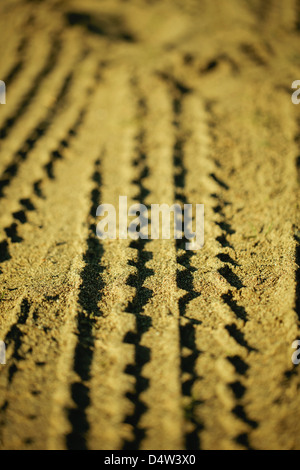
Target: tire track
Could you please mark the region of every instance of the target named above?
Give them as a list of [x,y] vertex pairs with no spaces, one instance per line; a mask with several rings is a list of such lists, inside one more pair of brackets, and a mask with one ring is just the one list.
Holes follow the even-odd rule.
[[[131,425],[133,429],[134,439],[129,441],[125,441],[122,449],[126,450],[139,449],[142,441],[145,436],[145,431],[140,425],[141,418],[147,409],[147,407],[141,398],[141,393],[145,391],[149,386],[149,380],[143,376],[143,367],[149,362],[151,351],[148,347],[141,345],[143,335],[147,333],[152,326],[151,317],[144,314],[144,308],[151,298],[153,294],[152,290],[144,286],[145,280],[154,274],[153,270],[146,267],[147,262],[153,257],[151,252],[145,250],[148,239],[138,239],[131,242],[129,246],[137,251],[136,261],[129,261],[129,265],[136,267],[136,274],[129,276],[127,282],[129,286],[135,288],[135,296],[126,309],[126,312],[135,316],[136,326],[136,333],[129,333],[125,337],[123,342],[134,345],[135,352],[134,363],[127,366],[126,373],[133,376],[135,380],[135,388],[133,393],[128,393],[127,397],[131,400],[134,406],[134,412],[126,417],[125,422]],[[137,193],[133,198],[139,204],[145,204],[149,192],[143,184],[144,179],[149,175],[149,168],[147,164],[147,155],[145,151],[145,130],[142,126],[136,137],[136,147],[135,149],[136,157],[133,162],[133,166],[137,168],[137,178],[131,182],[137,187]],[[144,98],[140,98],[138,103],[137,118],[138,121],[143,121],[147,114],[147,104]],[[134,79],[132,85],[136,94],[140,95],[137,84]]]
[[11,328],[5,337],[5,344],[9,347],[13,342],[13,349],[12,358],[14,362],[11,364],[8,370],[8,381],[11,385],[14,376],[18,369],[16,362],[17,363],[21,362],[23,358],[20,352],[22,341],[24,334],[19,326],[25,324],[28,318],[30,310],[30,305],[27,299],[25,297],[22,301],[20,308],[20,314],[18,317],[17,321]]
[[[28,188],[27,193],[23,184],[23,199],[26,199],[29,194],[34,194],[38,196],[42,196],[41,187],[45,180],[45,176],[48,178],[54,177],[54,166],[58,161],[67,156],[71,140],[75,137],[81,126],[89,103],[93,94],[95,88],[99,82],[101,72],[104,64],[101,62],[98,66],[94,67],[97,71],[91,70],[92,74],[91,79],[85,83],[81,80],[81,76],[74,70],[74,75],[67,77],[65,84],[60,93],[61,97],[60,103],[49,111],[56,123],[61,122],[60,131],[59,133],[52,129],[53,124],[52,121],[47,121],[48,134],[45,128],[38,141],[32,139],[30,147],[27,151],[25,161],[27,165],[20,170],[16,171],[19,167],[14,167],[17,178],[15,178],[12,185],[11,180],[7,180],[7,185],[10,181],[10,191],[6,192],[6,196],[5,200],[9,199],[9,207],[6,202],[7,210],[10,206],[14,225],[16,216],[20,213],[17,200],[13,201],[16,197],[20,198],[20,192],[18,189],[19,181],[24,179],[24,174],[27,180]],[[78,92],[78,87],[80,87],[82,98],[86,97],[84,104],[73,102],[73,98]],[[36,167],[36,160],[40,161],[40,169],[41,179],[35,179],[38,174]],[[47,151],[51,155],[47,159]],[[89,58],[87,55],[87,62]],[[75,113],[75,120],[73,116]]]
[[[92,169],[101,140],[100,136],[90,151],[84,162],[80,159],[65,159],[62,163],[62,169],[57,176],[55,186],[50,178],[44,184],[45,198],[40,201],[39,210],[35,212],[32,222],[36,223],[39,217],[44,221],[40,231],[45,230],[48,235],[47,244],[40,249],[41,240],[30,231],[22,232],[23,242],[23,251],[14,250],[13,262],[20,263],[27,245],[31,246],[31,255],[32,273],[27,268],[27,274],[30,278],[30,283],[26,285],[26,297],[31,298],[33,293],[39,297],[32,303],[32,317],[23,332],[21,348],[25,355],[22,367],[14,375],[14,387],[23,387],[24,393],[28,393],[27,407],[21,413],[29,428],[45,421],[49,424],[40,435],[30,439],[25,445],[29,447],[42,448],[48,440],[51,447],[53,442],[53,414],[65,425],[63,409],[71,409],[72,395],[63,406],[57,407],[57,392],[62,390],[65,397],[67,388],[75,382],[71,369],[69,353],[73,345],[73,330],[76,324],[76,293],[79,292],[76,287],[80,284],[80,255],[77,251],[83,240],[81,232],[83,213],[88,210],[88,198],[84,197],[84,205],[81,198],[91,185],[87,175]],[[5,386],[5,377],[1,376],[1,387],[7,391],[4,396],[7,403],[4,411],[9,424],[3,436],[3,440],[9,448],[17,448],[24,444],[23,437],[25,432],[19,429],[15,416],[22,399],[14,398],[14,389]],[[102,101],[102,87],[95,93],[79,134],[72,144],[73,151],[80,149],[82,144],[86,145],[94,134],[100,112],[99,105]],[[61,200],[65,200],[65,205],[69,209],[65,216],[57,216]],[[62,378],[57,367],[62,367],[61,360],[67,368]],[[51,207],[51,216],[46,216],[43,207]],[[45,405],[50,400],[52,413],[47,413]],[[34,376],[34,390],[28,378],[28,373]],[[7,316],[2,331],[9,325],[11,316]],[[73,204],[78,208],[76,218],[72,212]],[[38,405],[47,415],[35,412]],[[67,246],[70,251],[70,258],[64,255]],[[50,271],[45,277],[46,272],[44,268],[46,262]],[[58,276],[56,265],[59,260],[60,271]],[[81,392],[74,385],[73,394]],[[41,289],[41,282],[45,283],[46,290]],[[53,220],[57,221],[53,232],[52,224]],[[73,193],[72,189],[76,185],[78,192]],[[53,391],[53,377],[57,378]],[[81,296],[87,295],[83,289]],[[57,323],[53,331],[53,322]],[[22,201],[28,206],[28,201]],[[70,379],[65,381],[67,375]],[[31,348],[26,348],[29,343]],[[68,175],[67,181],[64,175]]]
[[10,85],[20,71],[20,67],[23,65],[22,54],[27,50],[28,42],[28,37],[24,32],[25,28],[29,28],[34,16],[31,11],[27,18],[23,10],[22,14],[16,15],[17,19],[15,23],[15,27],[14,36],[10,35],[10,31],[6,28],[7,24],[7,18],[5,14],[1,15],[3,20],[1,25],[2,37],[2,44],[6,46],[1,51],[1,79],[5,81],[6,84]]
[[[143,449],[176,449],[182,447],[183,412],[179,378],[180,359],[179,361],[178,298],[181,294],[176,288],[176,265],[174,240],[155,240],[144,242],[144,272],[149,275],[143,282],[142,286],[148,294],[148,300],[143,307],[143,316],[150,319],[146,323],[140,343],[147,355],[139,355],[142,366],[141,375],[143,382],[140,389],[139,399],[143,407],[139,416],[138,429],[143,432],[136,436],[140,438],[139,447]],[[144,130],[142,152],[146,157],[146,172],[143,164],[137,168],[139,177],[135,180],[143,187],[138,193],[143,194],[145,206],[149,209],[151,203],[166,203],[172,205],[174,201],[173,186],[173,137],[171,101],[167,89],[155,74],[138,74],[136,100],[147,105],[142,119],[137,121]],[[149,89],[154,91],[150,94],[146,94]],[[165,257],[168,253],[167,262]]]
[[[56,106],[48,112],[46,119],[41,122],[31,135],[27,140],[24,145],[15,156],[14,161],[4,172],[4,177],[0,181],[0,199],[4,197],[3,189],[9,185],[14,177],[16,177],[18,173],[20,164],[27,159],[28,152],[32,150],[36,144],[39,138],[45,134],[50,125],[50,121],[57,111]],[[6,235],[10,237],[13,243],[18,243],[23,240],[18,236],[16,231],[17,227],[15,222],[4,229]],[[69,75],[63,84],[58,95],[58,99],[63,99],[70,85],[72,75]],[[13,212],[13,218],[18,220],[23,225],[27,220],[24,210]]]
[[[4,196],[3,190],[10,184],[12,180],[18,173],[18,169],[21,162],[26,160],[29,152],[32,150],[37,143],[40,137],[42,137],[47,131],[51,123],[51,121],[57,112],[57,105],[47,113],[45,120],[44,118],[33,131],[24,144],[15,155],[14,159],[10,165],[4,169],[3,176],[0,181],[0,198],[3,198]],[[61,88],[58,94],[57,99],[59,101],[63,99],[66,94],[71,83],[72,75],[73,74],[69,74],[66,79]]]
[[[55,180],[54,169],[57,160],[62,160],[64,157],[64,149],[70,146],[74,137],[76,136],[83,122],[86,110],[84,105],[83,109],[79,114],[74,123],[68,131],[65,137],[59,143],[57,149],[52,151],[48,163],[44,165],[44,169],[47,179]],[[17,220],[3,229],[6,234],[8,239],[10,239],[11,243],[20,243],[24,240],[18,234],[18,225],[27,223],[29,212],[36,210],[36,209],[30,198],[25,198],[18,201],[21,207],[20,210],[16,211],[12,214],[13,219]],[[35,194],[38,198],[45,198],[40,188],[43,180],[41,179],[33,183],[31,194]]]
[[14,63],[4,79],[4,81],[7,87],[8,87],[12,86],[17,77],[21,75],[19,74],[23,71],[24,67],[24,60],[23,55],[26,54],[27,48],[28,50],[29,41],[27,37],[24,37],[20,42],[17,49],[17,59],[16,63]]
[[[266,412],[260,407],[259,402],[264,402],[264,409],[274,405],[279,394],[285,402],[286,391],[278,381],[280,376],[272,373],[272,366],[283,367],[282,353],[288,349],[287,337],[291,335],[294,328],[289,307],[282,304],[276,294],[274,268],[269,269],[269,263],[282,274],[282,287],[290,292],[291,288],[285,270],[291,266],[288,261],[282,268],[274,244],[270,253],[271,237],[266,240],[254,216],[260,204],[264,209],[263,228],[267,234],[267,214],[272,203],[267,200],[268,186],[259,184],[250,190],[249,180],[255,176],[261,162],[259,150],[245,142],[240,143],[241,153],[235,152],[235,142],[240,141],[240,124],[236,122],[230,138],[227,138],[230,125],[226,125],[221,110],[222,106],[217,102],[209,108],[213,145],[218,164],[214,172],[214,182],[219,186],[213,194],[215,201],[215,221],[223,232],[220,241],[222,258],[217,257],[222,263],[218,269],[223,292],[219,295],[230,308],[236,318],[226,318],[225,309],[223,314],[225,331],[217,335],[218,342],[225,347],[216,363],[221,382],[217,389],[218,397],[225,409],[220,408],[220,422],[231,441],[227,443],[225,438],[220,442],[221,448],[231,448],[234,444],[246,448],[262,448],[258,436],[264,435],[266,421],[262,418]],[[284,99],[281,95],[269,110],[274,117],[279,105],[284,116],[286,125],[290,127],[290,118]],[[271,174],[286,172],[292,176],[289,151],[285,165],[281,164],[280,156],[272,163],[277,169]],[[253,95],[245,97],[249,107],[243,111],[249,116],[253,115],[257,105]],[[252,135],[259,135],[259,130],[264,129],[265,135],[272,131],[270,126],[256,122],[256,130]],[[244,373],[238,371],[229,359],[234,357],[244,362]],[[290,204],[291,198],[290,185],[280,197],[281,203]],[[277,327],[270,332],[267,328],[282,315],[286,319],[283,324],[279,319]],[[282,243],[288,243],[289,223],[287,221],[286,232],[281,234]],[[270,408],[269,418],[276,427],[277,415]],[[249,234],[246,221],[255,225],[256,233]],[[272,141],[272,147],[276,148],[276,155],[280,155],[280,143]],[[258,341],[257,330],[264,331],[265,341]],[[236,165],[242,173],[239,178],[234,178]],[[263,444],[269,449],[274,435]],[[238,348],[228,344],[231,335]],[[231,410],[232,420],[226,417],[225,410]],[[258,287],[257,279],[266,284],[263,289]],[[245,249],[252,254],[246,257],[242,254]],[[267,155],[273,150],[266,148],[263,153]],[[251,154],[244,153],[245,148],[251,148]],[[280,179],[275,184],[275,177],[270,184],[274,188]],[[277,341],[277,348],[272,348],[271,343]],[[227,263],[230,269],[222,270]],[[229,114],[232,111],[227,100]],[[277,446],[288,445],[282,443],[277,442]],[[285,134],[288,142],[290,132]],[[239,277],[232,278],[232,272]],[[280,343],[280,337],[286,338]],[[230,333],[227,340],[225,333]],[[240,123],[243,118],[239,115]],[[263,164],[267,164],[266,157]],[[276,204],[276,210],[280,210]]]
[[71,395],[76,407],[68,410],[68,414],[72,429],[68,435],[66,441],[68,450],[87,450],[86,437],[89,427],[86,410],[90,404],[90,400],[89,383],[91,376],[90,370],[93,359],[93,353],[95,342],[95,338],[93,333],[94,325],[93,317],[102,315],[98,308],[98,303],[101,299],[101,292],[103,288],[103,283],[101,279],[101,275],[104,269],[101,265],[101,260],[103,253],[103,248],[99,240],[96,235],[96,225],[95,214],[100,201],[100,197],[101,175],[100,171],[101,165],[101,160],[97,160],[95,164],[95,170],[92,178],[95,184],[91,194],[91,206],[89,228],[90,235],[87,241],[87,249],[84,254],[83,259],[85,266],[81,274],[82,282],[80,289],[78,301],[80,309],[77,318],[78,338],[74,354],[74,369],[80,380],[71,384]]
[[[235,232],[225,214],[225,208],[231,205],[224,194],[228,192],[230,188],[228,184],[214,173],[209,174],[219,187],[219,191],[213,195],[217,205],[213,207],[214,213],[218,216],[218,220],[214,223],[221,229],[221,235],[217,237],[217,241],[226,252],[222,252],[217,255],[222,264],[218,272],[233,289],[229,289],[226,293],[222,294],[221,298],[225,304],[229,307],[238,321],[244,326],[249,319],[249,315],[244,307],[240,305],[234,298],[235,292],[244,287],[243,282],[233,270],[239,265],[234,258],[236,251],[230,239]],[[228,386],[232,391],[237,404],[230,410],[235,416],[252,429],[256,429],[258,425],[256,421],[249,419],[244,407],[240,401],[245,394],[246,389],[242,382],[243,375],[236,370],[239,379],[228,383]],[[256,351],[247,341],[244,334],[236,323],[227,323],[224,327],[231,337],[241,346],[249,352]],[[212,103],[207,103],[207,113],[209,117],[209,122],[212,141],[217,141],[217,136],[214,132],[215,123],[217,120],[214,114]],[[247,432],[242,432],[237,435],[234,440],[248,449],[251,449]],[[243,361],[244,369],[249,369],[249,365],[241,357],[237,356],[239,362]],[[217,172],[222,172],[222,164],[216,159]],[[232,252],[232,257],[228,252]]]
[[[197,348],[195,329],[195,325],[201,325],[200,321],[186,317],[187,310],[190,302],[201,295],[194,287],[193,273],[196,269],[191,264],[191,260],[194,254],[192,251],[185,251],[184,247],[185,239],[180,240],[176,240],[177,262],[181,267],[177,269],[176,280],[178,289],[187,293],[178,300],[180,320],[179,326],[180,334],[181,350],[182,392],[185,397],[189,397],[190,402],[186,418],[193,425],[193,429],[185,434],[185,448],[193,450],[200,448],[199,433],[203,426],[198,421],[195,416],[195,407],[200,404],[197,400],[191,400],[193,386],[198,378],[197,373],[195,368],[197,359],[200,352]],[[185,139],[181,128],[182,124],[182,108],[185,95],[192,92],[181,83],[173,83],[174,89],[173,107],[174,119],[173,123],[175,138],[173,163],[174,161],[174,199],[183,206],[189,202],[185,194],[186,180],[185,181],[186,172],[184,151]],[[184,380],[184,375],[189,378]]]
[[[188,382],[190,402],[186,409],[187,416],[195,423],[188,444],[193,448],[211,448],[212,443],[208,444],[207,437],[213,429],[218,429],[225,425],[224,433],[228,432],[228,438],[215,437],[213,445],[217,448],[238,448],[233,439],[247,430],[249,426],[235,415],[242,412],[238,402],[243,395],[245,377],[240,376],[229,360],[240,361],[247,366],[239,354],[244,358],[248,354],[244,347],[245,343],[233,323],[228,322],[228,318],[232,321],[237,316],[225,313],[224,304],[228,304],[241,314],[245,310],[235,302],[228,287],[228,281],[221,274],[228,274],[227,270],[223,271],[227,264],[231,267],[237,265],[226,247],[225,253],[220,253],[219,245],[229,245],[228,232],[232,231],[227,220],[216,217],[222,209],[224,198],[218,195],[222,191],[228,191],[229,187],[220,176],[220,164],[211,152],[214,141],[212,130],[216,124],[216,120],[211,118],[210,113],[201,95],[197,91],[186,95],[182,103],[181,119],[184,135],[188,136],[184,144],[185,178],[185,193],[188,201],[192,203],[204,203],[206,218],[206,241],[203,249],[196,252],[190,257],[191,277],[195,292],[201,294],[191,299],[186,314],[191,320],[193,331],[194,370],[193,381]],[[213,277],[210,273],[210,259],[220,259],[219,269]],[[214,377],[220,367],[220,384],[216,385]],[[242,346],[235,340],[230,339],[229,331],[244,345]],[[192,156],[196,154],[199,156],[196,166]],[[233,282],[236,284],[237,278],[233,276]],[[211,409],[210,415],[205,411]],[[229,275],[234,275],[232,269]],[[227,360],[225,350],[229,356]],[[215,328],[218,323],[218,332]],[[230,436],[233,431],[232,441]]]
[[[128,284],[128,280],[136,271],[132,263],[137,260],[137,250],[130,247],[130,240],[118,239],[113,242],[109,239],[102,241],[104,249],[102,264],[105,268],[103,275],[104,290],[98,307],[102,315],[96,318],[95,336],[96,346],[91,371],[90,391],[91,405],[87,411],[90,425],[89,436],[89,449],[120,449],[128,441],[134,438],[134,431],[131,425],[125,422],[127,417],[134,414],[134,406],[127,395],[135,393],[136,382],[133,376],[127,373],[127,365],[134,363],[135,347],[123,341],[136,331],[135,316],[127,313],[128,306],[134,301],[135,289]],[[136,186],[132,182],[132,161],[136,146],[135,137],[137,133],[135,101],[132,96],[132,89],[130,83],[130,75],[126,68],[115,66],[106,73],[104,93],[105,125],[104,135],[107,136],[101,171],[102,179],[101,202],[113,204],[117,209],[119,202],[119,195],[128,195],[128,205],[135,197]],[[115,164],[115,155],[119,156],[118,165]],[[118,139],[110,138],[118,134]],[[113,419],[108,419],[109,414]]]
[[[21,30],[21,37],[19,40],[18,48],[17,65],[14,60],[13,67],[17,66],[18,70],[18,63],[22,64],[22,74],[14,74],[14,69],[10,72],[15,75],[12,83],[7,82],[7,91],[8,97],[6,106],[2,108],[0,129],[3,134],[7,131],[11,138],[14,133],[14,127],[19,124],[18,113],[20,109],[25,113],[27,112],[30,104],[40,92],[40,88],[43,88],[43,70],[45,79],[48,75],[47,68],[53,65],[49,60],[55,60],[55,55],[54,44],[57,39],[57,44],[63,46],[62,30],[55,28],[37,15],[29,21],[28,28],[26,24]],[[34,29],[34,25],[43,30],[43,34],[38,34]],[[24,28],[28,32],[24,36]],[[14,125],[9,126],[12,119]],[[33,89],[35,84],[38,90]],[[57,51],[58,56],[61,51]]]
[[[4,113],[13,113],[16,117],[15,123],[6,139],[2,140],[0,169],[2,174],[9,173],[17,157],[20,152],[26,152],[26,146],[33,139],[37,138],[34,132],[43,126],[43,122],[49,119],[50,109],[54,109],[56,104],[60,105],[54,101],[60,98],[59,91],[60,90],[64,73],[67,75],[71,73],[71,69],[75,62],[78,58],[77,51],[72,50],[72,38],[70,35],[67,40],[62,42],[58,37],[49,43],[49,38],[42,36],[42,41],[47,41],[46,47],[49,48],[49,57],[53,55],[53,61],[45,63],[42,71],[40,71],[40,65],[36,73],[42,77],[39,81],[35,74],[35,69],[29,69],[27,74],[22,75],[23,79],[21,84],[17,87],[17,91],[26,87],[28,82],[28,89],[30,86],[34,94],[29,97],[29,93],[25,94],[21,100],[26,102],[24,109],[24,114],[20,113],[19,104],[15,110],[11,110],[16,93],[12,93],[11,99],[4,108]],[[32,59],[39,63],[39,56],[31,51],[32,55]],[[38,85],[36,89],[32,86],[32,82],[38,81]],[[57,95],[48,91],[56,89],[57,87]],[[37,111],[34,113],[29,112],[33,109]],[[56,51],[56,45],[60,48]],[[31,76],[33,72],[35,76]],[[40,50],[43,50],[42,45]],[[6,119],[9,121],[10,117]]]
[[0,138],[5,139],[8,135],[11,128],[16,124],[17,120],[21,118],[27,109],[30,103],[33,99],[37,92],[43,79],[55,68],[61,49],[61,41],[58,36],[53,43],[47,59],[45,65],[36,77],[30,89],[26,94],[19,106],[15,114],[9,117],[2,126],[0,132]]

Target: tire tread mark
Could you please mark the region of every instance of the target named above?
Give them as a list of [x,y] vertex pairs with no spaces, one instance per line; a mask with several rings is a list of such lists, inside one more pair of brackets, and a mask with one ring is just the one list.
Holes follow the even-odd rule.
[[0,199],[4,197],[3,189],[10,184],[12,180],[18,173],[20,164],[27,159],[28,153],[33,149],[40,138],[45,135],[52,122],[53,119],[63,106],[66,99],[67,93],[72,81],[73,73],[75,72],[70,72],[64,81],[58,94],[56,100],[57,104],[54,104],[48,111],[45,118],[41,120],[31,133],[24,143],[15,154],[11,163],[6,167],[0,180]]
[[69,450],[87,450],[87,434],[89,430],[89,425],[86,411],[90,404],[90,391],[89,382],[91,377],[90,373],[94,352],[94,322],[93,317],[102,315],[98,307],[98,302],[101,300],[102,294],[103,283],[101,279],[101,275],[104,269],[101,265],[101,260],[103,253],[103,247],[96,235],[96,229],[95,214],[100,200],[101,172],[101,158],[95,162],[94,172],[92,178],[95,183],[95,185],[91,193],[91,208],[89,218],[89,227],[90,233],[87,243],[87,248],[83,258],[85,265],[81,273],[82,282],[78,298],[80,310],[78,311],[77,318],[78,338],[74,355],[74,370],[77,374],[80,380],[76,381],[71,384],[71,395],[75,405],[76,406],[68,409],[68,417],[72,428],[70,433],[66,437],[66,443]]
[[28,299],[24,298],[21,303],[20,310],[20,314],[18,317],[18,321],[14,324],[12,326],[8,332],[5,337],[5,344],[8,346],[13,343],[13,347],[12,362],[8,369],[8,381],[11,385],[14,376],[18,369],[18,363],[25,359],[20,351],[22,344],[22,339],[24,335],[20,326],[25,324],[28,318],[30,310],[30,304]]
[[[180,268],[177,268],[176,277],[177,287],[186,293],[181,296],[178,301],[179,313],[180,352],[181,364],[181,386],[183,396],[188,398],[189,403],[185,408],[189,410],[185,415],[186,422],[190,425],[184,436],[185,442],[185,448],[188,450],[196,450],[200,448],[200,439],[199,434],[203,428],[203,424],[199,420],[196,415],[197,408],[202,402],[192,399],[192,390],[195,383],[199,378],[196,369],[196,363],[197,359],[202,352],[197,349],[196,340],[196,326],[202,323],[197,320],[189,318],[186,315],[189,303],[200,296],[201,294],[194,289],[193,272],[197,270],[191,264],[191,259],[194,254],[192,251],[185,251],[184,245],[185,239],[176,239],[176,260]],[[184,162],[184,150],[185,138],[181,129],[182,109],[184,99],[186,95],[192,93],[192,89],[168,74],[160,74],[161,78],[166,82],[169,87],[172,101],[173,115],[173,125],[175,138],[173,150],[174,182],[174,198],[176,202],[182,205],[188,203],[185,193],[186,177],[187,170]],[[184,350],[189,351],[189,354],[184,354]]]
[[[234,293],[243,287],[243,282],[233,270],[239,265],[228,253],[221,252],[216,256],[222,263],[222,267],[218,269],[219,274],[225,279],[232,288],[220,296],[222,300],[231,310],[234,314],[237,320],[241,320],[245,323],[249,320],[249,316],[245,308],[239,304],[234,298]],[[223,195],[230,190],[230,186],[219,175],[211,174],[210,177],[220,187],[220,191],[211,195],[216,201],[213,211],[220,218],[214,222],[222,231],[222,235],[215,238],[223,249],[235,251],[234,247],[228,239],[235,232],[225,214],[225,208],[231,204]],[[245,376],[249,366],[243,359],[238,356],[230,357],[225,358],[235,367],[237,375],[242,378],[226,384],[232,391],[236,401],[236,405],[231,409],[231,413],[244,423],[248,428],[255,429],[259,426],[256,421],[249,419],[241,401],[246,392],[246,388],[241,380]],[[225,329],[233,340],[245,349],[247,353],[256,352],[256,349],[249,345],[244,334],[235,323],[225,324]],[[214,130],[216,121],[213,108],[213,102],[206,102],[206,108],[209,119],[209,126],[212,141],[216,141],[217,137]],[[249,436],[247,432],[241,432],[234,439],[237,443],[250,450]],[[216,171],[222,172],[222,166],[220,161],[216,160]]]
[[[128,264],[136,267],[137,273],[128,277],[127,284],[136,289],[135,296],[126,309],[127,313],[135,316],[136,320],[136,332],[130,332],[125,335],[124,342],[128,344],[133,344],[135,349],[135,362],[126,367],[125,372],[135,378],[135,382],[134,393],[127,393],[127,398],[133,403],[134,407],[133,412],[125,417],[125,423],[130,424],[133,428],[133,432],[134,436],[133,440],[125,440],[123,446],[123,450],[129,450],[138,449],[146,434],[146,430],[140,426],[140,421],[142,416],[147,410],[147,406],[140,397],[141,393],[150,388],[149,379],[143,377],[143,368],[150,360],[151,350],[147,347],[141,345],[142,337],[150,328],[152,324],[151,318],[143,313],[143,309],[153,295],[153,291],[143,286],[146,279],[154,274],[153,270],[146,267],[147,262],[152,258],[152,253],[145,250],[148,239],[138,239],[131,242],[130,247],[137,250],[137,260],[133,261],[129,260]],[[133,161],[133,166],[138,168],[138,177],[131,182],[137,187],[137,193],[133,200],[145,205],[145,200],[149,192],[144,185],[143,180],[147,177],[149,170],[147,163],[147,156],[145,152],[145,130],[142,125],[136,137],[136,157]],[[144,98],[140,97],[138,101],[137,118],[142,121],[147,113],[147,105]],[[136,93],[138,89],[138,84],[134,78],[131,83]]]
[[24,114],[30,103],[36,94],[43,80],[54,68],[57,62],[59,55],[61,51],[61,41],[58,34],[54,41],[45,64],[42,69],[38,74],[35,79],[30,89],[26,94],[22,100],[17,110],[11,117],[7,118],[0,131],[0,139],[3,139],[7,137],[9,133],[9,131],[14,125],[22,116]]

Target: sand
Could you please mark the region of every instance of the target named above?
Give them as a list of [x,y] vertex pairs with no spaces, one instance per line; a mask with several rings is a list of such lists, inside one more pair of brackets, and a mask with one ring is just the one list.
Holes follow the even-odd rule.
[[[298,0],[214,0],[54,1],[1,0],[0,12],[1,50],[0,77],[7,86],[6,104],[0,106],[0,340],[7,344],[6,365],[0,365],[0,449],[164,449],[300,449],[300,366],[292,364],[292,342],[299,338],[300,294],[300,251],[299,184],[300,107],[291,103],[292,81],[299,79],[300,7]],[[96,236],[96,208],[102,203],[118,204],[119,196],[127,195],[129,204],[182,203],[205,204],[205,246],[199,251],[186,251],[182,242],[173,240],[99,240]]]

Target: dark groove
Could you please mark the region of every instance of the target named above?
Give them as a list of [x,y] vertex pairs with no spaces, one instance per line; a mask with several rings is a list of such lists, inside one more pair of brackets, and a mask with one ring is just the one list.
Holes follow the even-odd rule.
[[28,211],[32,211],[36,210],[34,205],[29,198],[24,198],[26,199],[20,199],[20,201],[19,201],[22,206]]
[[242,445],[243,446],[248,450],[253,450],[249,443],[248,433],[242,433],[238,435],[235,440],[237,443]]
[[235,368],[236,372],[241,375],[245,375],[247,371],[249,368],[248,364],[240,357],[236,355],[234,356],[228,356],[227,359]]
[[256,349],[251,347],[247,342],[244,337],[244,334],[239,330],[235,324],[230,324],[232,325],[226,325],[225,327],[226,329],[229,333],[235,340],[237,343],[246,348],[249,352],[252,351],[256,351]]
[[247,415],[243,406],[241,405],[237,405],[232,411],[234,414],[247,424],[252,428],[255,429],[258,427],[258,423],[256,421],[249,419]]
[[[165,72],[158,72],[157,75],[163,80],[171,86],[174,91],[175,95],[175,99],[173,96],[173,111],[175,111],[175,115],[181,113],[181,96],[192,92],[194,90],[187,85],[181,81],[177,80],[176,78],[169,74]],[[177,127],[178,123],[176,118],[173,124]]]
[[233,392],[237,400],[241,399],[244,396],[246,389],[239,381],[236,381],[230,384],[229,385]]
[[17,225],[15,222],[8,227],[4,229],[7,237],[10,238],[11,242],[14,243],[19,243],[23,241],[23,238],[19,237],[17,233]]
[[233,299],[233,295],[231,291],[227,293],[222,295],[222,298],[224,301],[231,309],[235,314],[237,318],[239,318],[245,321],[245,322],[248,321],[248,316],[246,311],[243,307],[238,305],[236,301]]
[[20,211],[15,212],[12,214],[14,219],[18,220],[21,224],[25,224],[27,222],[27,218],[26,214],[24,210],[20,210]]
[[[298,179],[299,184],[300,182],[300,155],[298,155],[296,159],[296,168]],[[299,144],[300,142],[300,133],[299,135]]]
[[25,359],[21,354],[20,350],[22,343],[22,339],[24,336],[24,332],[19,327],[19,325],[24,325],[27,321],[30,309],[30,305],[27,299],[23,299],[20,309],[20,314],[17,323],[14,324],[6,335],[5,340],[5,344],[9,345],[13,342],[13,350],[12,359],[13,359],[12,363],[9,367],[8,372],[8,379],[9,383],[11,383],[16,372],[17,372],[18,368],[17,364]]
[[254,45],[250,44],[241,44],[240,48],[242,52],[250,58],[256,65],[261,66],[267,66],[267,64],[265,60],[260,56],[256,49]]
[[232,259],[230,255],[223,253],[221,253],[216,256],[220,261],[222,261],[224,263],[229,263],[233,265],[234,266],[239,266],[239,265],[236,261]]
[[235,74],[239,72],[239,67],[237,64],[231,57],[226,54],[221,54],[207,62],[208,63],[199,70],[200,74],[204,75],[212,72],[216,70],[222,62],[225,62],[229,64],[233,73],[235,73]]
[[221,235],[217,237],[216,236],[216,240],[220,243],[223,248],[227,248],[228,247],[233,249],[233,247],[228,241],[225,234],[223,234]]
[[44,196],[42,189],[41,191],[41,186],[42,180],[37,180],[33,185],[33,191],[34,193],[38,198],[45,199],[45,194]]
[[241,280],[239,278],[232,270],[228,265],[225,265],[225,266],[219,269],[218,270],[218,271],[223,278],[233,287],[234,287],[239,290],[240,289],[244,287]]
[[7,87],[12,85],[13,82],[17,76],[18,76],[21,71],[23,67],[23,61],[21,60],[19,60],[13,67],[4,80],[5,83]]
[[65,14],[68,24],[72,26],[77,25],[82,26],[90,32],[94,34],[108,38],[115,41],[117,40],[132,43],[136,41],[136,39],[133,34],[133,33],[129,31],[125,23],[123,18],[120,16],[110,14],[110,15],[102,13],[101,15],[97,14],[89,14],[85,12],[72,12],[72,11]]
[[201,74],[205,74],[212,71],[214,69],[219,65],[219,61],[218,59],[214,59],[210,61],[200,70]]
[[217,225],[228,235],[234,234],[235,232],[236,231],[232,229],[230,224],[224,221],[220,222],[216,222]]
[[210,176],[220,187],[226,190],[229,190],[229,186],[223,181],[219,178],[213,173],[211,173]]
[[0,263],[2,263],[10,259],[11,259],[10,253],[9,252],[8,243],[5,239],[4,241],[0,242]]

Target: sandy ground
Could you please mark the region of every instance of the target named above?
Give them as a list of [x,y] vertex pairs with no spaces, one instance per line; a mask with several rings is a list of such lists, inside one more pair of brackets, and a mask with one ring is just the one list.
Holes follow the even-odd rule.
[[[50,1],[1,0],[0,14],[1,50],[0,77],[7,84],[7,105],[0,105],[0,339],[7,344],[7,364],[0,366],[0,449],[300,449],[300,367],[292,364],[292,342],[299,337],[300,293],[300,254],[299,179],[300,107],[291,103],[291,83],[300,77],[300,0],[214,0]],[[205,203],[205,247],[198,251],[184,251],[182,244],[173,240],[153,240],[134,242],[127,240],[100,241],[95,234],[97,206],[102,202],[117,204],[119,195],[127,195],[130,203]]]

